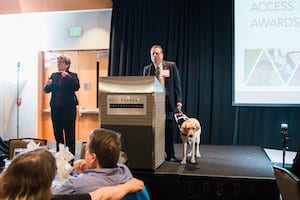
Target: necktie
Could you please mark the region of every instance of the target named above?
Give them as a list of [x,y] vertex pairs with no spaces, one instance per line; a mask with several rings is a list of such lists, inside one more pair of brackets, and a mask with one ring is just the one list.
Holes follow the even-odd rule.
[[160,82],[162,86],[163,88],[164,86],[164,79],[161,73],[161,71],[160,67],[156,67],[155,71],[155,75],[156,77]]

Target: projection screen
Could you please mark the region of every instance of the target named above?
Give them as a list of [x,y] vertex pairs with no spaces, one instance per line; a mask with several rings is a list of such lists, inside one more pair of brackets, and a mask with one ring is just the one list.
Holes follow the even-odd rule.
[[234,46],[233,87],[233,98],[232,104],[239,106],[300,106],[300,0],[289,0],[285,1],[277,0],[273,1],[255,0],[235,0],[234,5]]

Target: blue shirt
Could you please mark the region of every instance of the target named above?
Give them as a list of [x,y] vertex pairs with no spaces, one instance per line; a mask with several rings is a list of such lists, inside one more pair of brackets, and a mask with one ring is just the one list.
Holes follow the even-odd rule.
[[125,183],[133,177],[129,169],[126,165],[122,164],[118,164],[116,168],[100,168],[88,169],[84,171],[85,172],[76,176],[72,176],[70,177],[60,184],[52,187],[52,194],[75,194],[88,193],[100,188],[104,186],[113,186],[119,184]]

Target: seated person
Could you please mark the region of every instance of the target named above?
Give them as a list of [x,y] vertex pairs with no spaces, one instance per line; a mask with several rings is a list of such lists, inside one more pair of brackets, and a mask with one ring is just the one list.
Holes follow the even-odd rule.
[[5,162],[4,160],[8,158],[8,146],[7,142],[3,140],[1,136],[0,137],[0,173],[1,173],[5,166]]
[[50,200],[52,195],[51,192],[51,188],[52,182],[56,174],[56,160],[52,154],[48,150],[42,149],[38,149],[36,150],[20,154],[13,159],[8,167],[4,171],[1,175],[0,180],[0,199],[21,199]]
[[[20,154],[13,159],[11,163],[4,172],[0,175],[0,199],[14,200],[18,199],[51,200],[49,199],[57,200],[61,199],[62,196],[53,197],[51,193],[51,185],[56,173],[56,161],[53,155],[48,150],[42,149],[38,149]],[[103,187],[92,192],[75,196],[70,195],[70,199],[78,199],[76,200],[85,199],[97,200],[114,199],[121,199],[128,193],[139,191],[144,188],[143,182],[134,178],[124,184],[108,187]],[[66,194],[65,197],[68,197]],[[62,198],[67,199],[69,198]]]
[[290,171],[298,177],[300,178],[300,146],[295,157],[293,160],[293,163],[291,168]]
[[104,186],[110,186],[125,183],[133,177],[129,169],[126,165],[118,163],[121,148],[120,135],[113,131],[105,129],[96,129],[91,132],[86,147],[85,155],[85,159],[81,159],[74,163],[74,169],[78,174],[78,176],[72,176],[67,179],[60,184],[53,187],[52,190],[53,194],[73,194],[88,193],[97,189]]

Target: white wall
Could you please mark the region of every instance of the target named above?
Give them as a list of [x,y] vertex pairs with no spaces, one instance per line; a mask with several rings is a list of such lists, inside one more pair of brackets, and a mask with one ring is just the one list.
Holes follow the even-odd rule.
[[[37,71],[38,51],[42,50],[73,49],[109,49],[110,22],[111,18],[111,10],[84,10],[86,11],[37,13],[25,14],[0,15],[0,23],[1,27],[0,36],[0,42],[1,46],[0,51],[0,134],[4,139],[8,139],[17,137],[17,124],[19,124],[19,137],[35,137],[37,125]],[[17,120],[17,109],[16,100],[17,86],[18,62],[20,63],[19,80],[20,95],[22,98],[22,103],[19,107],[19,120]],[[71,26],[83,26],[83,35],[80,37],[70,37],[68,31]]]

